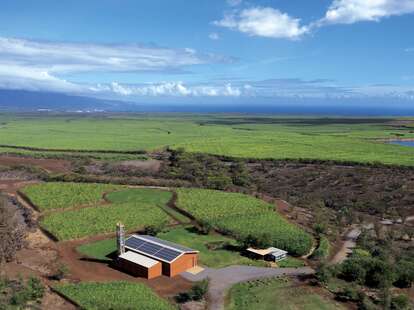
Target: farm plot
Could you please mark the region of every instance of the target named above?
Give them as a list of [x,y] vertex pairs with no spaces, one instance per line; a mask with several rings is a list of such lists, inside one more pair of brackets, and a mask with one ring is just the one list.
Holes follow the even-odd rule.
[[249,237],[253,237],[259,239],[266,238],[272,246],[284,249],[293,255],[303,255],[309,252],[313,243],[312,237],[304,231],[287,221],[275,212],[273,206],[263,201],[250,196],[236,193],[228,193],[210,190],[192,189],[177,189],[178,198],[177,201],[177,206],[182,209],[191,214],[201,223],[212,227],[220,231],[231,235],[240,240],[244,240]]
[[119,282],[99,283],[84,283],[59,285],[55,287],[55,289],[80,305],[82,309],[90,310],[111,309],[140,309],[163,310],[171,310],[178,309],[159,297],[148,287],[143,284],[120,281]]
[[[112,204],[104,206],[95,206],[73,210],[68,210],[45,215],[40,225],[60,240],[67,240],[81,238],[94,235],[113,232],[117,222],[120,221],[124,224],[127,230],[138,229],[147,226],[162,226],[168,224],[171,219],[159,206],[168,203],[172,195],[170,192],[151,189],[128,189],[120,192],[118,196],[114,193],[109,194],[107,198]],[[130,197],[124,200],[116,197],[122,197]],[[135,197],[135,199],[130,198]]]
[[42,211],[57,209],[63,209],[70,208],[82,205],[92,205],[97,204],[103,201],[102,197],[104,193],[121,189],[123,188],[122,186],[103,184],[75,183],[70,183],[53,182],[49,183],[45,183],[30,185],[20,191],[27,196],[35,206],[36,206]]

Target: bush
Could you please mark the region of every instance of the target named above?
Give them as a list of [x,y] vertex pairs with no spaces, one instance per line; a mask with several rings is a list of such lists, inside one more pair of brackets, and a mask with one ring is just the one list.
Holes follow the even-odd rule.
[[356,258],[352,258],[347,260],[342,264],[341,273],[341,277],[348,281],[356,281],[359,283],[363,284],[365,281],[367,271],[366,270],[366,264],[364,260],[362,259]]
[[399,295],[394,297],[393,297],[391,301],[391,309],[396,310],[401,310],[410,309],[410,301],[407,295]]
[[320,239],[318,248],[314,251],[311,257],[311,259],[324,259],[328,257],[329,256],[330,246],[329,241],[326,237],[322,236]]
[[395,285],[402,288],[407,288],[411,287],[414,280],[414,262],[406,260],[402,260],[398,262],[397,263],[395,267],[396,269],[396,280],[393,285]]
[[333,275],[330,269],[327,265],[323,264],[319,266],[316,271],[315,276],[319,284],[324,285],[328,283],[333,276]]
[[175,298],[176,302],[181,303],[185,303],[191,301],[199,301],[203,299],[208,290],[208,284],[209,284],[208,280],[204,280],[197,283],[193,286],[189,292],[183,292],[178,294]]

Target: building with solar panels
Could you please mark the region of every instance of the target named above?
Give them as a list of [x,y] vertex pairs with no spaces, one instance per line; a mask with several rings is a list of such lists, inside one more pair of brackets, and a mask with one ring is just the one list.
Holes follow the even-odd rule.
[[122,249],[118,258],[119,266],[126,271],[136,276],[144,277],[148,279],[154,278],[163,275],[172,277],[180,273],[197,266],[198,258],[198,251],[170,242],[152,236],[144,235],[132,235],[125,240],[122,245]]

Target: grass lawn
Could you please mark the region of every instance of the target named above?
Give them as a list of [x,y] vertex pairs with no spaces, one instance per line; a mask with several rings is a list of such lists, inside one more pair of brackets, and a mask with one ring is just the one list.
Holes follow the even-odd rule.
[[[267,264],[262,261],[250,259],[241,255],[237,248],[237,244],[235,240],[227,237],[215,234],[205,235],[195,233],[197,232],[192,232],[192,228],[185,228],[181,227],[158,234],[157,237],[189,247],[194,249],[200,251],[199,258],[199,263],[208,267],[219,268],[232,265],[247,265],[264,266]],[[223,245],[228,245],[228,249],[223,248]],[[215,250],[214,247],[218,247]]]
[[150,288],[143,284],[120,281],[119,282],[99,283],[83,283],[58,285],[55,287],[59,292],[73,300],[80,305],[82,309],[90,310],[121,309],[163,310],[172,310],[177,308],[155,294]]
[[106,261],[110,261],[111,259],[107,257],[108,255],[117,250],[116,243],[116,239],[114,238],[110,238],[112,239],[107,239],[91,243],[81,245],[81,246],[77,247],[77,251],[80,253],[89,257]]
[[276,309],[281,310],[327,310],[344,309],[341,305],[333,301],[327,299],[311,291],[305,287],[291,287],[292,283],[287,279],[282,279],[265,279],[236,284],[229,292],[228,303],[225,310],[272,310]]
[[305,266],[304,262],[302,260],[292,257],[287,257],[287,258],[282,260],[282,261],[277,262],[277,265],[281,268],[296,268]]

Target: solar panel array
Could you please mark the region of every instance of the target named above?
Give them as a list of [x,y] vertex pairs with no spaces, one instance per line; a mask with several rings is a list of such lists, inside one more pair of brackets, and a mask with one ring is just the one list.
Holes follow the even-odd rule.
[[125,245],[128,247],[138,251],[144,254],[150,255],[165,261],[170,262],[176,258],[181,255],[182,252],[177,251],[164,247],[160,245],[149,242],[132,236],[125,241]]
[[168,247],[171,247],[183,252],[194,252],[194,250],[187,247],[182,246],[168,241],[157,238],[152,236],[146,235],[140,235],[141,240],[152,241]]

